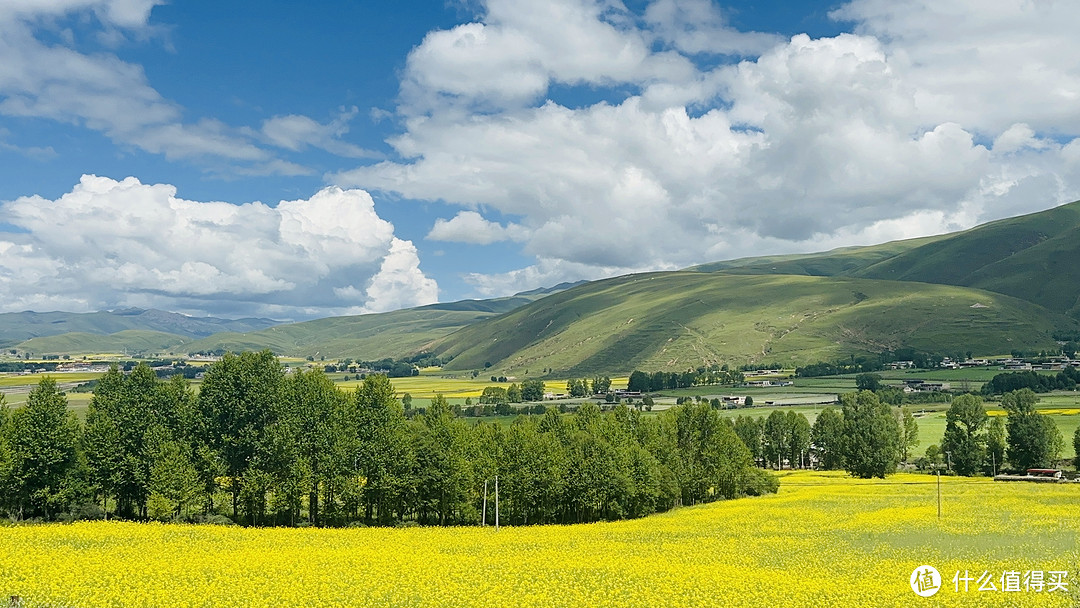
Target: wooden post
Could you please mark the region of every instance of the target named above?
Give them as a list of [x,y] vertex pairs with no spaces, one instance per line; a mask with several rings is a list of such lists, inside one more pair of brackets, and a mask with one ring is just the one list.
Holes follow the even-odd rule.
[[496,533],[499,529],[499,496],[498,475],[495,478],[495,527]]
[[487,498],[488,482],[486,479],[485,481],[483,498],[482,517],[482,527],[486,526],[486,510]]

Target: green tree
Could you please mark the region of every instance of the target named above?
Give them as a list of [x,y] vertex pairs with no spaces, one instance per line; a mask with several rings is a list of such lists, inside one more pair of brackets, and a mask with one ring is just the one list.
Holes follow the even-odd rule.
[[14,412],[11,418],[9,481],[6,486],[19,517],[42,515],[50,519],[80,498],[81,485],[77,446],[79,427],[76,418],[67,409],[67,399],[57,388],[56,381],[47,376],[29,393],[26,406]]
[[3,393],[0,393],[0,509],[10,513],[14,510],[14,499],[16,490],[13,486],[12,469],[11,437],[12,433],[12,415]]
[[274,421],[275,406],[280,397],[284,371],[277,359],[268,349],[261,352],[245,352],[239,355],[228,353],[221,359],[208,367],[201,385],[197,401],[200,425],[199,434],[201,442],[205,444],[220,458],[232,497],[232,512],[234,519],[238,517],[241,493],[245,483],[252,482],[252,487],[245,495],[245,511],[252,524],[264,512],[265,497],[256,478],[268,441],[267,430]]
[[801,467],[806,462],[811,440],[811,426],[805,415],[789,410],[786,416],[789,435],[788,440],[788,458],[793,469],[797,464]]
[[995,475],[1004,466],[1006,447],[1007,447],[1005,422],[1003,418],[999,416],[994,416],[987,425],[986,442],[986,458],[984,462],[984,467],[990,474]]
[[468,429],[461,420],[454,419],[444,396],[436,394],[429,409],[420,419],[420,424],[411,425],[416,459],[416,490],[418,513],[421,522],[447,525],[457,522],[472,523],[471,494],[474,487],[471,462],[475,445],[471,443]]
[[[401,403],[395,397],[394,387],[384,374],[367,376],[357,391],[348,416],[352,441],[349,448],[354,473],[360,485],[365,519],[385,524],[404,514],[406,505],[415,491],[413,473],[415,458],[411,439]],[[444,399],[434,399],[426,416],[451,417],[449,406]]]
[[1073,442],[1075,456],[1074,461],[1074,466],[1080,471],[1080,425],[1077,429],[1074,433]]
[[578,398],[586,396],[588,392],[588,380],[584,379],[572,379],[567,381],[567,392],[570,397]]
[[1035,408],[1038,398],[1029,388],[1004,394],[1002,398],[1002,405],[1008,415],[1007,428],[1007,457],[1014,467],[1021,470],[1052,466],[1063,444],[1059,431],[1051,419],[1040,414]]
[[746,446],[750,452],[752,459],[757,462],[762,460],[762,426],[760,417],[746,416],[740,415],[735,419],[734,428],[736,433]]
[[784,413],[779,410],[774,410],[765,420],[763,427],[763,441],[762,454],[766,461],[771,465],[775,463],[778,468],[782,468],[782,459],[788,455],[790,435],[788,422]]
[[732,425],[721,420],[718,412],[704,403],[683,405],[664,413],[672,419],[680,462],[678,475],[682,476],[683,503],[691,504],[738,496],[745,488],[753,465],[750,452],[736,434]]
[[512,383],[507,390],[507,400],[511,403],[522,403],[522,395],[520,387],[516,383]]
[[945,461],[945,456],[940,447],[936,444],[932,444],[925,449],[925,458],[929,467],[936,469],[943,468]]
[[480,404],[505,404],[509,402],[509,393],[507,389],[495,386],[488,386],[483,389],[480,399]]
[[900,446],[901,452],[900,457],[903,462],[909,462],[911,449],[918,445],[919,441],[918,436],[919,430],[917,422],[908,408],[902,409],[900,429],[901,434],[900,441]]
[[895,472],[899,455],[900,429],[896,419],[887,404],[882,404],[873,392],[867,390],[842,395],[842,415],[844,423],[843,457],[846,470],[854,476],[865,478],[878,477],[883,478],[887,475]]
[[882,387],[881,382],[882,378],[879,374],[871,373],[861,373],[856,375],[856,388],[859,390],[877,391]]
[[[346,457],[342,450],[344,440],[341,433],[345,426],[345,407],[346,397],[320,369],[292,373],[284,379],[276,414],[277,424],[284,446],[275,453],[285,457],[277,462],[278,466],[270,467],[280,480],[295,474],[307,489],[308,522],[320,525],[320,497],[344,470]],[[294,516],[297,509],[287,509]]]
[[819,467],[826,470],[834,470],[843,468],[843,439],[844,427],[842,415],[833,408],[826,408],[818,416],[812,428],[811,436],[812,446]]
[[634,370],[629,377],[627,390],[633,392],[649,392],[651,387],[651,380],[648,374],[638,370]]
[[200,493],[201,485],[197,471],[188,453],[189,447],[174,440],[166,440],[156,444],[152,452],[153,456],[148,487],[149,494],[148,505],[148,515],[154,519],[165,520],[181,516]]
[[591,386],[591,392],[594,394],[601,394],[606,393],[610,390],[611,384],[611,379],[607,376],[597,376],[593,378]]
[[84,450],[87,459],[89,480],[94,487],[101,492],[104,503],[104,510],[108,512],[108,503],[109,497],[118,495],[123,484],[124,468],[126,461],[124,448],[121,438],[121,421],[118,414],[123,387],[123,377],[115,363],[99,380],[87,410],[83,440]]
[[946,427],[942,441],[941,448],[944,452],[948,453],[952,468],[960,475],[971,476],[981,469],[986,458],[986,439],[984,428],[988,418],[981,398],[970,393],[954,398],[946,415]]
[[150,445],[150,438],[155,437],[158,442],[173,438],[186,440],[193,422],[192,396],[181,376],[167,383],[160,382],[152,368],[141,362],[126,377],[115,364],[99,381],[88,409],[86,431],[83,438],[91,480],[101,492],[106,506],[110,494],[116,497],[116,512],[124,517],[145,516],[150,490],[150,471],[155,459],[155,446]]
[[542,401],[543,399],[545,387],[543,380],[534,379],[523,381],[521,388],[522,396],[522,400],[528,402]]

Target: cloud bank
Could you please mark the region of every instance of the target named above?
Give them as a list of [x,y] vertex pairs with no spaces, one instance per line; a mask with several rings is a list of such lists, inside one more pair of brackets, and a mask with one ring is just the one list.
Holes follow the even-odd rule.
[[[400,159],[362,166],[331,177],[336,183],[393,193],[409,199],[446,201],[470,210],[434,224],[428,239],[491,242],[510,237],[482,215],[485,208],[515,219],[515,235],[536,265],[500,275],[468,275],[480,294],[501,294],[549,283],[631,270],[660,269],[756,254],[809,251],[943,232],[1080,198],[1080,45],[1070,26],[1080,21],[1080,4],[1059,2],[948,0],[856,0],[840,7],[831,17],[852,24],[852,32],[825,38],[796,35],[789,39],[732,29],[718,5],[702,0],[658,0],[637,14],[616,1],[578,0],[532,3],[521,0],[486,0],[477,21],[429,33],[407,58],[397,112],[404,129],[389,141]],[[565,90],[607,92],[606,101],[583,101]]]
[[416,246],[394,236],[394,225],[379,217],[367,192],[329,187],[304,200],[283,201],[272,207],[259,202],[237,205],[220,202],[197,202],[177,198],[175,187],[164,184],[146,185],[131,177],[120,181],[86,174],[72,190],[53,201],[33,195],[0,204],[0,217],[16,229],[0,233],[0,311],[59,310],[88,311],[129,305],[221,314],[263,315],[280,318],[384,311],[436,302],[439,286],[420,270]]

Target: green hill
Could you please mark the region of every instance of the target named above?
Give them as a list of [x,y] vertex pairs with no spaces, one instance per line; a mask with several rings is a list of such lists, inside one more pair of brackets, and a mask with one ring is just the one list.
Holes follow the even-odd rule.
[[975,287],[1006,294],[1037,303],[1049,309],[1080,317],[1080,201],[1045,211],[985,224],[909,250],[851,273],[855,276],[879,279],[928,282]]
[[1075,327],[1075,321],[1012,297],[967,288],[896,281],[778,275],[734,275],[723,273],[672,272],[632,275],[593,282],[539,300],[505,315],[463,328],[439,342],[433,352],[451,357],[449,369],[477,369],[490,362],[492,369],[513,376],[540,375],[545,368],[554,376],[628,372],[634,369],[677,370],[709,363],[743,364],[753,362],[795,364],[834,359],[856,353],[874,353],[908,347],[936,353],[990,353],[1057,348],[1051,334],[1061,327]]
[[214,351],[270,350],[280,355],[342,357],[372,360],[388,357],[399,358],[425,350],[432,342],[465,326],[514,309],[531,302],[542,294],[519,296],[486,300],[469,300],[431,305],[385,313],[338,317],[281,325],[250,333],[223,333],[187,343],[174,350],[179,353]]
[[15,347],[22,351],[38,355],[55,354],[119,353],[132,355],[141,354],[151,355],[165,352],[191,339],[179,335],[145,330],[126,330],[106,335],[81,332],[73,332],[52,336],[37,337],[20,343]]
[[722,271],[733,274],[784,274],[814,276],[838,276],[856,272],[874,264],[893,258],[898,255],[926,244],[948,237],[950,235],[939,235],[891,242],[870,246],[847,247],[819,253],[755,257],[709,263],[692,267],[686,270],[701,272],[711,272]]
[[996,221],[957,233],[892,242],[874,246],[845,248],[821,253],[749,258],[711,263],[693,267],[688,270],[703,272],[721,271],[734,274],[782,274],[820,276],[845,276],[886,280],[912,281],[974,287],[1009,295],[1035,303],[1054,311],[1080,318],[1080,201],[1040,212]]

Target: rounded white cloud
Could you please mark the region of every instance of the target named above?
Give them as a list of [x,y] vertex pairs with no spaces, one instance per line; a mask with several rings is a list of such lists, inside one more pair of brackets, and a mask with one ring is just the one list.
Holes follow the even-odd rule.
[[0,204],[0,216],[21,231],[0,234],[0,281],[8,296],[0,305],[5,311],[40,307],[41,301],[80,303],[81,310],[130,305],[150,305],[217,312],[218,301],[231,302],[231,313],[250,315],[273,309],[277,315],[319,310],[327,314],[342,310],[381,311],[437,301],[437,285],[419,269],[419,259],[411,243],[394,237],[394,226],[377,215],[371,197],[364,191],[328,187],[306,200],[283,201],[273,207],[257,202],[238,205],[221,202],[196,202],[178,198],[173,185],[146,185],[131,177],[118,181],[88,174],[68,193],[52,201],[35,195]]

